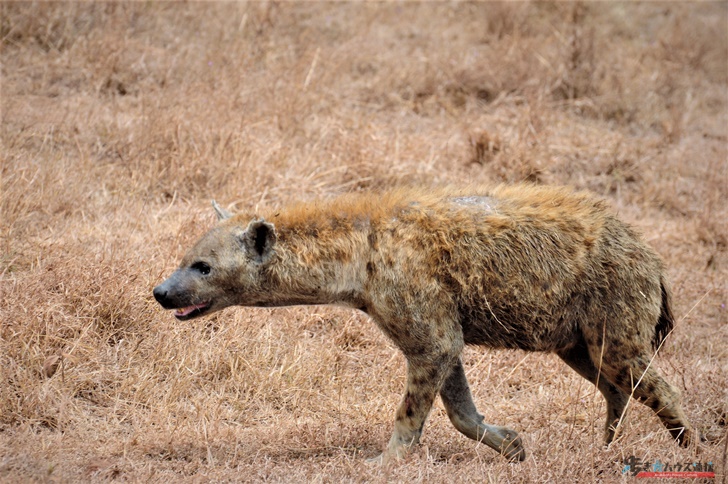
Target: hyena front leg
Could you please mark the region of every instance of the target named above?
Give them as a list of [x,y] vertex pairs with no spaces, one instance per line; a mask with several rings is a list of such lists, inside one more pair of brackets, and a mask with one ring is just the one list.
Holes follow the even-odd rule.
[[430,412],[435,398],[449,370],[459,353],[459,349],[435,356],[411,356],[405,355],[407,359],[407,379],[405,395],[397,410],[395,418],[394,431],[385,451],[379,456],[370,461],[384,463],[404,457],[412,446],[418,444],[425,421]]
[[451,369],[440,391],[440,395],[450,419],[456,429],[471,439],[484,443],[512,461],[523,461],[525,457],[525,451],[520,438],[516,432],[508,428],[489,425],[484,423],[484,417],[478,412],[473,400],[460,358]]

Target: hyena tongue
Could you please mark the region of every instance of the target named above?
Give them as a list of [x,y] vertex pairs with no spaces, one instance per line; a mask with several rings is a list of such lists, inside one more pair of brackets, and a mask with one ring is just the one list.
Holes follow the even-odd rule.
[[189,315],[189,314],[198,309],[201,309],[206,307],[210,304],[208,303],[201,303],[203,304],[194,305],[182,308],[177,309],[174,313],[175,316],[182,317]]

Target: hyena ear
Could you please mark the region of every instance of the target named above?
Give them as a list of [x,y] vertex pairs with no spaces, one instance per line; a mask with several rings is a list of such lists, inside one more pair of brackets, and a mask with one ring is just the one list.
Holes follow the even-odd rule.
[[218,219],[218,221],[224,220],[229,218],[233,215],[228,211],[219,206],[219,204],[214,200],[212,200],[212,205],[217,215]]
[[254,260],[260,263],[264,263],[269,259],[277,239],[274,225],[261,219],[251,221],[243,234],[241,238],[244,247]]

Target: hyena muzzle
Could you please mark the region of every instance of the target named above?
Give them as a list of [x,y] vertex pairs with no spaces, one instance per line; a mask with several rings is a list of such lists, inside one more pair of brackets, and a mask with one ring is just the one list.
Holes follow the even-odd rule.
[[676,440],[687,446],[696,436],[682,412],[678,390],[665,381],[650,363],[674,324],[662,263],[628,226],[611,215],[603,202],[565,189],[520,185],[464,190],[447,188],[435,190],[401,189],[381,193],[344,196],[333,201],[294,205],[263,218],[229,214],[214,204],[221,221],[186,254],[176,272],[153,290],[157,301],[182,321],[235,305],[267,307],[309,304],[341,304],[366,312],[405,355],[407,362],[406,390],[395,416],[394,432],[380,460],[402,457],[418,441],[436,395],[440,395],[452,424],[467,437],[482,442],[512,460],[524,460],[525,450],[515,430],[486,424],[473,401],[460,357],[464,344],[555,353],[577,373],[596,385],[607,401],[605,441],[611,443],[631,396],[651,408]]

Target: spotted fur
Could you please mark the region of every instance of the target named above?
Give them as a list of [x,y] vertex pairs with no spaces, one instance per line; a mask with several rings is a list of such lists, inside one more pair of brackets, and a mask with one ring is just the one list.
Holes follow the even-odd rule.
[[402,457],[419,439],[435,397],[439,394],[454,426],[467,437],[485,443],[511,460],[522,460],[526,454],[515,430],[486,424],[474,404],[459,356],[465,344],[555,353],[582,376],[597,385],[607,402],[606,443],[611,442],[630,396],[652,408],[676,440],[687,446],[694,434],[681,409],[678,391],[664,380],[649,362],[674,325],[662,262],[631,228],[613,216],[602,201],[563,188],[520,185],[469,189],[400,189],[379,193],[348,195],[332,201],[299,204],[258,217],[228,214],[216,206],[222,221],[192,248],[173,275],[153,291],[158,301],[184,320],[230,306],[281,306],[305,304],[342,304],[365,311],[404,354],[408,363],[405,394],[395,416],[394,432],[381,460]]

